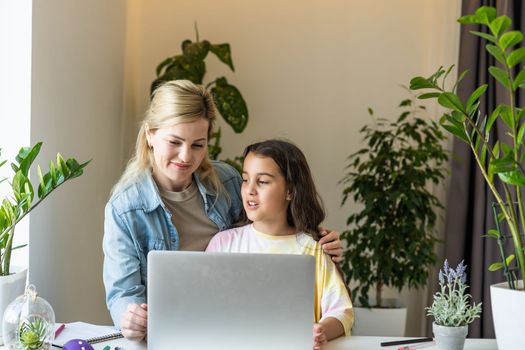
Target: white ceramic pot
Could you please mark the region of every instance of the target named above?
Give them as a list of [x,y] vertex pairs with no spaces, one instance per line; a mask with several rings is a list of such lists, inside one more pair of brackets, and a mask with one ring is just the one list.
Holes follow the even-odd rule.
[[405,336],[405,332],[407,315],[407,307],[387,308],[368,308],[354,307],[355,321],[352,330],[352,335],[371,336],[394,336],[401,337]]
[[0,276],[0,316],[2,316],[0,320],[0,345],[4,344],[3,343],[2,333],[3,319],[3,315],[6,308],[15,298],[23,294],[24,294],[27,276],[27,269],[21,267],[11,266],[11,274],[7,276]]
[[463,350],[465,341],[468,331],[468,326],[454,327],[441,326],[433,323],[433,331],[437,347],[438,350]]
[[523,326],[525,323],[525,291],[523,291],[523,281],[518,281],[518,290],[509,289],[507,282],[496,284],[490,286],[492,312],[497,344],[499,350],[515,350],[517,345],[525,343],[525,336],[523,330]]

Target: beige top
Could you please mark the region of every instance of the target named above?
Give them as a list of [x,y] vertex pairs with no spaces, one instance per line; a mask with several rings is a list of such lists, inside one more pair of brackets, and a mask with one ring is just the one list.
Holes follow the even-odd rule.
[[219,231],[218,227],[206,214],[203,199],[198,190],[196,183],[192,182],[190,186],[181,192],[173,192],[160,189],[160,194],[166,206],[172,213],[172,221],[177,230],[179,237],[179,250],[188,251],[204,251],[212,237]]

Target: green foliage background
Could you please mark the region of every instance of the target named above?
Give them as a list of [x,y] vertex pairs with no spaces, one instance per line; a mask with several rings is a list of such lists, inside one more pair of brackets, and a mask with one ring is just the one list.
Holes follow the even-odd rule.
[[[434,234],[434,228],[437,218],[436,209],[443,208],[437,197],[427,190],[429,183],[439,184],[446,173],[445,167],[448,157],[442,146],[444,137],[436,122],[417,116],[426,108],[414,105],[412,100],[408,99],[401,102],[402,113],[394,123],[384,119],[374,119],[374,124],[365,126],[360,131],[364,136],[366,146],[348,157],[348,171],[341,181],[344,185],[342,206],[350,196],[357,203],[363,206],[362,210],[349,216],[347,222],[350,228],[341,234],[348,247],[342,265],[349,284],[353,279],[358,285],[352,290],[353,298],[362,306],[369,307],[368,293],[371,287],[376,287],[376,299],[375,306],[382,307],[382,287],[387,286],[395,287],[401,290],[404,286],[419,287],[426,285],[429,267],[435,265],[437,257],[433,250],[435,244],[438,240]],[[373,118],[373,111],[369,108],[369,113]]]

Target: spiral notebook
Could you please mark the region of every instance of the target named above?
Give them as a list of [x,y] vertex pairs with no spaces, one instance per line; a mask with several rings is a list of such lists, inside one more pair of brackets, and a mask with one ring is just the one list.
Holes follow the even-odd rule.
[[[85,340],[91,344],[103,342],[124,337],[122,333],[111,326],[104,326],[81,322],[74,322],[70,323],[66,323],[65,327],[55,339],[52,345],[58,348],[62,348],[65,343],[72,339],[80,339]],[[55,330],[61,325],[56,323]]]

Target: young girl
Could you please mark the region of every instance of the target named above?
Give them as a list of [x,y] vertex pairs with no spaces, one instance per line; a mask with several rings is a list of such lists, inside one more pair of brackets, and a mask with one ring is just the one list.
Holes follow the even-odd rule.
[[349,336],[354,318],[352,304],[341,275],[329,256],[324,254],[318,242],[320,238],[319,226],[326,216],[316,189],[306,160],[302,152],[295,146],[289,142],[277,140],[269,140],[248,146],[244,152],[244,159],[241,194],[246,217],[244,221],[247,225],[220,232],[211,239],[206,251],[219,252],[301,254],[313,255],[316,261],[314,319],[313,335],[314,339],[314,349],[318,349],[330,340],[345,334]]

